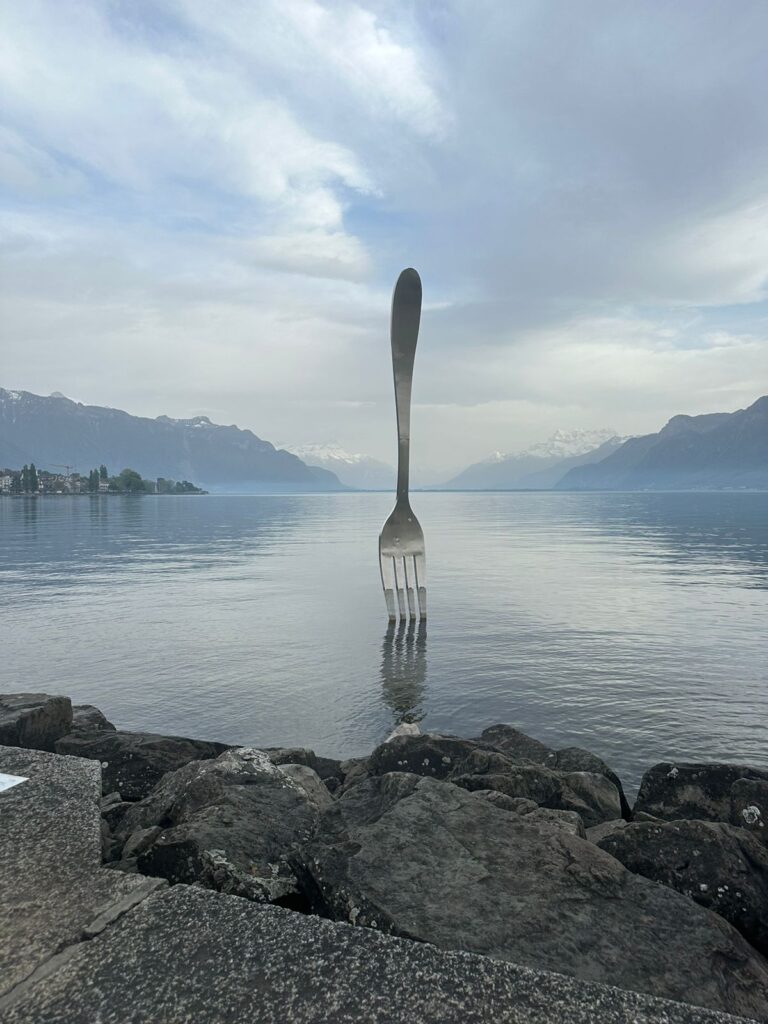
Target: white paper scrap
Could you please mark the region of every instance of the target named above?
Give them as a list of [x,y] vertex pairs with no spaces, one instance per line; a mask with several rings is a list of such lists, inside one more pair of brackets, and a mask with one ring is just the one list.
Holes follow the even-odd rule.
[[0,792],[9,789],[19,784],[29,780],[26,779],[28,778],[5,774],[0,772]]

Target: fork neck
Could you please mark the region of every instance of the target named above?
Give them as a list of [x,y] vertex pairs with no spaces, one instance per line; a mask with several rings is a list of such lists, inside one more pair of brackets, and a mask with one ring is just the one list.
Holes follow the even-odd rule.
[[398,439],[398,461],[397,484],[397,502],[408,504],[409,500],[409,453],[410,437],[400,435]]

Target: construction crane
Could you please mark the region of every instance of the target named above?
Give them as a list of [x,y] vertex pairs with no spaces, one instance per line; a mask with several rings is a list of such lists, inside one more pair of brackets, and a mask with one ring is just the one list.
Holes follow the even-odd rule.
[[65,468],[67,477],[71,475],[71,471],[76,467],[70,465],[64,464],[49,464],[57,468]]

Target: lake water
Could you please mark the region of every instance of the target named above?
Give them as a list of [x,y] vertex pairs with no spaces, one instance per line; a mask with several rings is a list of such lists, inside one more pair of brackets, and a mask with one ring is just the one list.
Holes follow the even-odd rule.
[[400,719],[415,718],[431,729],[471,736],[490,724],[508,721],[553,746],[582,745],[603,756],[634,790],[644,769],[662,759],[721,759],[768,765],[768,494],[707,494],[427,493],[412,496],[427,538],[429,630],[388,631],[377,566],[377,535],[394,499],[384,494],[289,496],[0,499],[0,690],[66,693],[79,703],[96,703],[118,726],[257,745],[304,745],[331,757],[366,754]]

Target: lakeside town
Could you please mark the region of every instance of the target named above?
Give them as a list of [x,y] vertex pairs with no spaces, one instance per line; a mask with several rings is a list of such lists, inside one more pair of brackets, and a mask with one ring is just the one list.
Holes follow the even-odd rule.
[[33,462],[18,469],[7,468],[0,470],[0,495],[7,496],[160,494],[182,495],[187,494],[206,494],[207,492],[186,480],[178,481],[161,477],[151,480],[145,479],[135,470],[127,468],[115,475],[110,475],[106,465],[102,464],[97,468],[92,468],[86,475],[76,472],[72,466],[61,466],[63,473],[37,469]]

